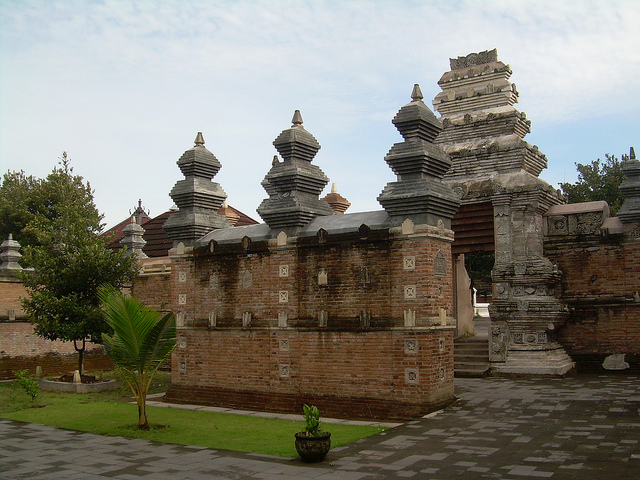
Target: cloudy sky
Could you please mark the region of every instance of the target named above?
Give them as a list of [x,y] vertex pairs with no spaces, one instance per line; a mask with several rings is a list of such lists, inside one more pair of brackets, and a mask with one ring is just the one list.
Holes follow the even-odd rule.
[[392,145],[402,139],[390,122],[397,110],[409,101],[413,83],[420,83],[428,106],[439,91],[437,81],[449,68],[449,58],[497,47],[499,60],[510,65],[521,98],[517,106],[532,122],[532,133],[525,138],[548,156],[549,168],[540,176],[553,185],[576,180],[575,162],[587,163],[609,152],[618,156],[640,146],[640,0],[579,1],[495,0],[391,1],[337,0],[198,1],[194,0],[0,0],[0,170],[23,170],[38,177],[46,177],[66,150],[77,173],[90,182],[107,227],[124,220],[140,198],[154,217],[173,206],[168,193],[181,176],[175,161],[191,146],[198,130],[203,132],[207,147],[224,165],[215,179],[227,193],[229,203],[259,221],[256,208],[267,195],[260,185],[275,152],[272,142],[289,124],[295,108],[301,110],[305,126],[323,146],[314,161],[352,204],[350,212],[381,209],[376,199],[386,183],[395,179],[383,158]]

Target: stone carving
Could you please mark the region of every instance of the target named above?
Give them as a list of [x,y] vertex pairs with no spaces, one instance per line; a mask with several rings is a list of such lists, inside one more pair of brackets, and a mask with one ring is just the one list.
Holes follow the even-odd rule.
[[181,305],[186,305],[187,301],[187,295],[185,294],[179,294],[178,297],[178,304]]
[[280,292],[279,290],[279,303],[288,303],[289,299],[289,292],[285,290],[281,290]]
[[211,311],[209,314],[209,327],[211,328],[215,328],[217,325],[217,314],[215,311]]
[[186,272],[182,271],[178,273],[178,281],[181,283],[185,283],[187,279],[187,275]]
[[289,377],[290,375],[290,365],[288,364],[280,364],[279,369],[280,373],[279,374],[280,377]]
[[405,370],[405,382],[408,384],[418,384],[419,382],[419,377],[418,370],[414,368],[408,368],[406,369]]
[[242,324],[243,328],[247,328],[251,326],[252,318],[252,313],[250,312],[244,312],[242,315]]
[[285,264],[286,265],[280,265],[279,268],[279,277],[288,277],[289,275],[289,266]]
[[414,285],[408,285],[404,287],[404,298],[407,299],[415,299],[417,295],[416,294],[416,286]]
[[328,283],[328,277],[326,269],[321,269],[318,273],[318,285],[327,285]]
[[321,327],[327,327],[328,323],[328,312],[321,310],[318,314],[318,326]]
[[445,338],[440,337],[439,340],[439,351],[441,352],[445,351],[446,343]]
[[178,364],[178,368],[179,372],[186,372],[187,368],[186,363],[186,361],[180,361]]
[[178,312],[176,315],[176,327],[179,328],[184,328],[185,326],[186,316],[184,312]]
[[281,328],[286,328],[288,325],[288,316],[287,312],[282,311],[278,313],[278,326]]
[[279,350],[282,351],[289,351],[289,339],[287,338],[282,338],[280,339],[279,340]]
[[213,272],[210,276],[209,281],[209,288],[213,290],[217,290],[219,287],[219,278],[217,274]]
[[407,327],[415,327],[416,325],[416,314],[415,310],[411,309],[406,309],[408,310],[404,310],[403,314],[404,318],[404,326]]
[[408,256],[403,258],[403,266],[404,270],[414,270],[415,268],[415,256]]
[[418,350],[418,340],[416,339],[406,339],[404,342],[404,348],[405,354],[416,354]]
[[447,276],[447,263],[446,259],[444,255],[440,250],[435,255],[433,260],[434,264],[434,276]]

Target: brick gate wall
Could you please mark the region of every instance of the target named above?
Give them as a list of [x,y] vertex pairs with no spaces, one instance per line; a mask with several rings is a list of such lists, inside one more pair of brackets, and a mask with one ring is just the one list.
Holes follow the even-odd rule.
[[[453,233],[430,228],[416,235],[373,234],[365,240],[349,235],[334,235],[321,245],[314,237],[279,246],[273,242],[256,245],[245,251],[220,246],[212,255],[206,248],[173,257],[172,271],[173,305],[179,324],[178,344],[172,359],[172,385],[168,394],[168,400],[293,412],[299,412],[303,401],[316,403],[326,414],[356,418],[409,418],[428,412],[453,400],[453,342],[454,320],[449,317],[449,325],[441,326],[440,309],[452,314],[453,285],[450,246]],[[415,315],[415,327],[404,325],[407,316]],[[324,316],[326,327],[320,323]]]
[[578,371],[603,372],[602,362],[608,355],[624,353],[631,368],[624,371],[640,372],[640,292],[640,241],[636,238],[626,235],[603,236],[599,231],[591,234],[548,237],[545,242],[545,255],[560,267],[563,273],[561,287],[561,297],[570,307],[570,317],[558,333],[558,339],[577,363]]

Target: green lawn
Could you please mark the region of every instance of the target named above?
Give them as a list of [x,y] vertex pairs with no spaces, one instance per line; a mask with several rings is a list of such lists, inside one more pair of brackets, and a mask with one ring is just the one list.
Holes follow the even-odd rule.
[[[155,407],[147,407],[151,431],[142,431],[135,428],[137,421],[137,406],[126,403],[121,397],[125,390],[102,394],[76,394],[41,392],[34,402],[10,383],[2,383],[0,387],[0,417],[107,435],[146,439],[163,442],[265,454],[287,457],[296,457],[293,434],[302,430],[303,422],[259,418],[246,416]],[[332,433],[332,447],[338,447],[381,432],[382,428],[325,424],[325,428]]]

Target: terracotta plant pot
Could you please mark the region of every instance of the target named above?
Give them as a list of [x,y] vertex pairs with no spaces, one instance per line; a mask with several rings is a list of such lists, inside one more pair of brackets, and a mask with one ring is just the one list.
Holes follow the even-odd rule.
[[307,436],[305,432],[295,433],[295,444],[297,452],[303,461],[307,463],[316,463],[321,461],[325,458],[331,447],[331,434],[329,433],[319,436]]

